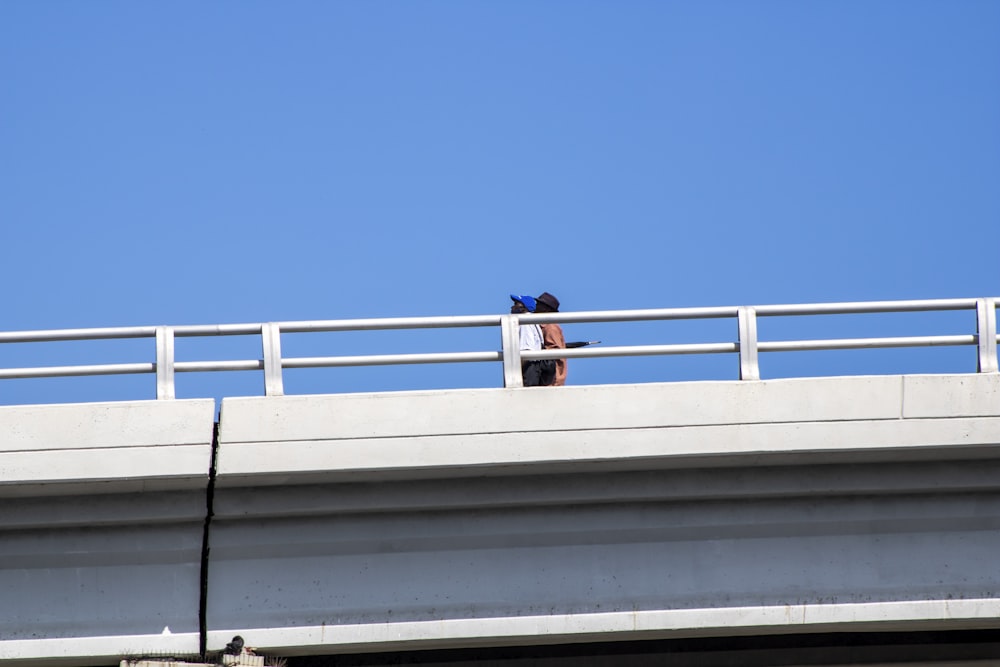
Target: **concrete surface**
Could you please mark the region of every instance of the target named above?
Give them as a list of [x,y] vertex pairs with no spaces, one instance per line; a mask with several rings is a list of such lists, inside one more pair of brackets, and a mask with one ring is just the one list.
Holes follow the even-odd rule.
[[10,665],[103,665],[131,655],[195,655],[202,639],[216,652],[237,633],[274,656],[452,647],[733,635],[998,627],[1000,591],[1000,374],[977,375],[854,377],[758,381],[241,398],[223,399],[214,486],[210,485],[215,402],[174,400],[0,408],[0,660]]
[[0,661],[46,664],[96,664],[134,652],[197,652],[199,647],[199,616],[202,545],[214,425],[214,400],[191,400],[8,407],[0,408],[0,625]]
[[459,645],[465,642],[601,641],[741,632],[872,631],[882,627],[982,627],[1000,611],[994,554],[1000,549],[1000,377],[985,375],[865,377],[504,390],[227,399],[223,400],[208,611],[219,641],[234,630],[263,635],[254,641],[286,653],[357,651]]

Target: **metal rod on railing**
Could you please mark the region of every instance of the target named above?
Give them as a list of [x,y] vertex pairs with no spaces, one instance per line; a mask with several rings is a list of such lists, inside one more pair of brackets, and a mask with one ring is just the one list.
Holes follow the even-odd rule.
[[157,399],[175,399],[174,370],[174,340],[173,331],[167,327],[156,327],[156,353]]
[[835,314],[852,314],[941,311],[973,309],[976,304],[977,299],[939,299],[934,300],[885,301],[865,302],[851,302],[816,304],[763,305],[754,307],[758,316],[828,315]]
[[697,319],[708,319],[737,317],[738,307],[704,307],[699,308],[650,309],[644,310],[594,311],[556,313],[524,313],[520,315],[521,321],[527,323],[588,323]]
[[796,351],[819,351],[824,350],[917,347],[972,345],[976,344],[976,335],[950,335],[943,336],[895,337],[855,339],[828,339],[793,341],[771,341],[758,343],[758,348],[761,352]]
[[585,358],[608,357],[641,356],[676,355],[734,353],[739,351],[738,342],[719,343],[649,345],[635,346],[610,346],[598,348],[560,349],[546,349],[538,351],[522,350],[520,356],[526,360],[564,358]]
[[263,324],[261,332],[262,338],[265,391],[265,396],[283,396],[282,361],[280,347],[280,329],[278,324],[274,323]]
[[216,336],[245,335],[252,335],[261,333],[263,324],[257,323],[241,323],[239,324],[199,325],[181,325],[173,327],[175,335],[175,337],[193,337]]
[[0,379],[18,379],[52,377],[91,376],[154,373],[155,369],[155,363],[128,363],[124,364],[113,364],[91,365],[61,366],[30,368],[16,368],[0,369]]
[[979,299],[976,304],[977,316],[978,362],[978,371],[984,373],[998,373],[996,306],[997,301],[993,299]]
[[738,327],[740,362],[740,380],[759,380],[758,351],[759,350],[755,309],[748,307],[739,308],[738,317]]
[[522,363],[519,329],[520,323],[520,314],[512,313],[501,317],[501,348],[503,363],[503,374],[504,388],[523,388]]
[[250,371],[263,370],[264,364],[262,360],[224,360],[222,361],[199,361],[175,362],[174,365],[175,372],[211,372],[234,371]]
[[502,353],[495,351],[446,353],[428,353],[318,357],[299,357],[283,359],[282,366],[289,369],[300,368],[335,367],[424,364],[449,363],[486,362],[496,362],[502,360]]
[[156,327],[147,326],[145,327],[126,327],[29,331],[0,332],[0,343],[35,342],[44,342],[103,339],[148,338],[156,337]]
[[455,328],[497,326],[501,323],[502,315],[484,315],[478,316],[409,317],[405,318],[380,318],[345,320],[305,321],[291,321],[278,323],[282,331],[287,333],[323,332],[433,328]]

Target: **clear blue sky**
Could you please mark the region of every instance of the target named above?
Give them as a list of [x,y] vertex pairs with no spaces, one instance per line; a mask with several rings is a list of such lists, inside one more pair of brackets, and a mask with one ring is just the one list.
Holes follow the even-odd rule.
[[[967,0],[689,1],[160,2],[7,0],[0,4],[0,270],[4,285],[0,330],[496,313],[508,311],[510,292],[558,294],[566,311],[691,306],[998,296],[997,234],[1000,224],[1000,2]],[[374,370],[384,379],[369,385],[352,371],[316,371],[333,390],[367,389],[417,371],[454,384],[443,367]],[[621,359],[576,363],[576,381],[647,379],[649,365]],[[46,401],[50,381],[0,382],[0,403]],[[0,351],[0,367],[65,363],[61,356],[21,349]],[[148,340],[125,360],[106,350],[73,364],[152,360]],[[623,334],[571,325],[566,336],[632,342]],[[496,386],[498,369],[476,370],[472,384]],[[469,342],[469,349],[496,348],[496,333]],[[223,353],[240,359],[260,356],[255,342],[243,351]],[[584,368],[620,370],[598,378]],[[335,342],[314,354],[341,354]],[[149,376],[133,381],[152,392]]]

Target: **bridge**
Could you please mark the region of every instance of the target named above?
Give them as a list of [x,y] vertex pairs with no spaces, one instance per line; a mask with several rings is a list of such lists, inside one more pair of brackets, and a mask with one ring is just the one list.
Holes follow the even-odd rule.
[[[711,639],[710,647],[740,647],[740,638],[758,638],[737,663],[678,656],[673,664],[828,664],[847,637],[876,637],[874,652],[842,654],[841,664],[941,664],[995,664],[1000,643],[981,634],[1000,628],[1000,405],[995,298],[224,325],[0,332],[0,343],[149,339],[155,362],[0,368],[0,382],[12,386],[26,378],[144,374],[155,376],[156,399],[0,406],[0,659],[11,665],[107,665],[140,656],[204,656],[220,650],[237,633],[261,653],[291,658],[538,647],[584,657],[618,646]],[[731,355],[735,378],[523,388],[520,360],[564,355],[574,365],[589,357]],[[427,390],[286,394],[284,369],[453,363],[497,365],[498,386]],[[731,320],[735,340],[613,346],[521,353],[516,332],[521,322],[616,323]],[[764,353],[903,348],[965,348],[969,365],[950,372],[760,378]],[[281,354],[286,334],[474,327],[498,330],[499,350],[297,357]],[[960,314],[969,331],[934,335],[760,340],[758,318],[942,312]],[[176,399],[175,374],[196,371],[257,371],[263,395]],[[259,336],[260,359],[184,362],[175,356],[175,339],[202,336]],[[899,647],[928,635],[952,638],[943,651]]]

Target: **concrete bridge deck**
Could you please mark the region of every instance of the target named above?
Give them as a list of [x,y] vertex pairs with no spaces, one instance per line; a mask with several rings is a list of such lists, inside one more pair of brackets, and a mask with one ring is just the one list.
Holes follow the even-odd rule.
[[237,633],[267,654],[295,656],[474,646],[510,646],[686,637],[997,628],[1000,615],[1000,374],[885,376],[520,389],[515,388],[223,399],[218,426],[211,399],[0,407],[0,659],[11,665],[104,665],[129,655],[198,653],[218,650]]

